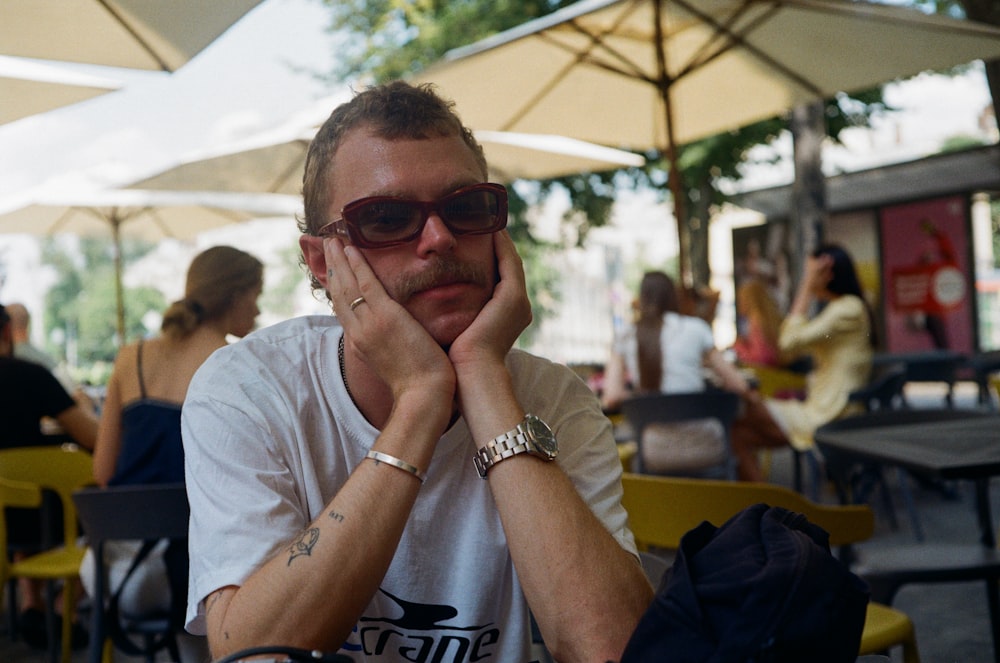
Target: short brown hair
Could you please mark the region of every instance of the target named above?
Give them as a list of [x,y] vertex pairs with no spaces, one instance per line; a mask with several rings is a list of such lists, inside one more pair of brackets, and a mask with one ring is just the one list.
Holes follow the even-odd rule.
[[400,80],[386,84],[370,87],[336,108],[321,127],[310,145],[306,161],[303,180],[304,216],[299,222],[300,232],[313,235],[322,225],[330,220],[324,218],[329,202],[328,179],[334,167],[334,156],[347,132],[361,126],[369,126],[375,135],[386,140],[416,140],[455,135],[460,136],[473,153],[485,177],[488,171],[484,151],[469,128],[465,127],[454,110],[454,103],[439,96],[431,84],[413,85]]

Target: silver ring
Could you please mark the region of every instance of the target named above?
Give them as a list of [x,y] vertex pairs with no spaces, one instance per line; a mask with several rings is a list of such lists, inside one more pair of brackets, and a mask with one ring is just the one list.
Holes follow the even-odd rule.
[[359,297],[355,299],[350,303],[349,307],[352,312],[356,309],[357,305],[358,306],[366,301],[363,296],[359,296]]

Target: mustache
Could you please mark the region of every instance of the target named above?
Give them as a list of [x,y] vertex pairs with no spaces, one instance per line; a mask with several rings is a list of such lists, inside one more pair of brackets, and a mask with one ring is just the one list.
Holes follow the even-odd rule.
[[396,295],[396,300],[401,303],[406,301],[415,294],[434,287],[455,283],[469,283],[486,288],[489,284],[489,278],[484,268],[479,264],[463,262],[453,257],[446,256],[437,259],[428,267],[417,273],[406,275],[397,280],[393,289]]

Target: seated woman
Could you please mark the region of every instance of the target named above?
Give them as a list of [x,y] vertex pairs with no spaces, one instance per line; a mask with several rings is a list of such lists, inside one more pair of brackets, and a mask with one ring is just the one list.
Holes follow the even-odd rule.
[[782,321],[780,313],[765,284],[759,280],[753,279],[741,284],[736,294],[737,313],[744,322],[744,326],[733,347],[739,362],[744,365],[759,365],[777,367],[782,364],[778,343],[779,329]]
[[[663,272],[654,271],[645,273],[641,281],[636,322],[615,340],[605,373],[602,404],[606,411],[616,408],[629,394],[625,375],[638,379],[636,391],[672,393],[705,391],[706,368],[723,388],[741,394],[747,391],[748,385],[740,372],[727,361],[715,346],[711,328],[703,319],[678,313],[677,291],[671,278]],[[721,426],[714,420],[700,420],[647,427],[641,446],[644,466],[648,471],[656,473],[683,472],[721,460],[726,452]]]
[[[173,303],[164,314],[159,337],[139,341],[120,349],[109,381],[94,450],[94,475],[99,485],[104,486],[184,482],[184,462],[180,422],[181,408],[192,376],[210,354],[227,343],[227,336],[243,337],[253,329],[259,311],[256,301],[262,290],[263,264],[255,257],[231,247],[217,245],[195,256],[188,270],[184,298]],[[139,615],[178,609],[183,620],[184,596],[171,602],[172,593],[182,591],[186,597],[187,545],[168,546],[163,543],[133,572],[119,601],[122,613]],[[118,588],[140,546],[140,542],[116,542],[106,548],[111,588]],[[80,570],[87,592],[93,593],[93,558],[88,553]]]
[[[850,392],[865,385],[870,375],[873,351],[876,344],[872,314],[864,299],[853,262],[845,250],[837,245],[825,245],[816,250],[806,263],[803,276],[779,335],[779,350],[789,355],[809,354],[813,361],[805,401],[766,399],[766,409],[751,408],[747,416],[737,421],[733,430],[733,443],[742,479],[760,481],[762,477],[757,458],[758,449],[783,446],[789,443],[799,451],[813,448],[813,433],[817,428],[847,412]],[[812,318],[807,317],[814,302],[822,305],[821,311]]]

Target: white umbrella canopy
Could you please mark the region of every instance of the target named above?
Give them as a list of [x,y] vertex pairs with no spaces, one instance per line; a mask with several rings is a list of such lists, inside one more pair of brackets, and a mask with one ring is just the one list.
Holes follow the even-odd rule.
[[71,234],[81,236],[109,236],[113,242],[117,304],[117,327],[120,339],[124,339],[124,302],[122,282],[121,243],[123,236],[152,241],[166,238],[189,239],[202,232],[233,223],[268,217],[288,217],[300,213],[301,203],[298,197],[289,195],[194,191],[151,191],[132,189],[119,189],[82,192],[52,192],[36,196],[31,204],[0,215],[0,233],[20,233],[38,235]]
[[258,4],[261,0],[173,0],[161,2],[146,0],[3,0],[0,4],[0,53],[35,58],[149,70],[175,71],[207,46]]
[[[942,69],[976,60],[1000,58],[1000,28],[924,14],[915,10],[846,0],[587,0],[450,53],[414,79],[434,83],[455,102],[464,120],[474,129],[556,134],[639,151],[653,149],[665,151],[671,164],[670,186],[677,206],[681,200],[680,174],[676,169],[675,146],[733,129],[780,114],[793,107],[844,92],[858,91],[929,69]],[[686,271],[682,249],[682,274]]]
[[[317,123],[307,127],[295,126],[281,127],[221,148],[190,155],[178,165],[136,182],[130,186],[145,189],[203,189],[219,191],[252,191],[293,194],[300,194],[305,160],[309,145],[318,128]],[[646,159],[635,153],[611,148],[561,136],[520,134],[508,132],[476,131],[476,137],[484,147],[492,181],[509,182],[517,178],[544,179],[582,172],[597,172],[623,167],[644,165]]]
[[86,100],[119,89],[123,84],[112,79],[74,72],[34,62],[0,56],[0,125],[22,118]]

